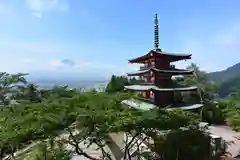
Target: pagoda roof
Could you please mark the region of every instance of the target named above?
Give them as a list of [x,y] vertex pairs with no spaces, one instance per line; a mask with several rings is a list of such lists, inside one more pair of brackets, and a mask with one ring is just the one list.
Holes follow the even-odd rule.
[[169,74],[176,75],[182,75],[191,74],[195,71],[191,70],[175,69],[165,69],[167,70],[152,68],[148,68],[150,69],[141,70],[129,73],[126,74],[129,76],[134,76],[143,74],[147,73],[151,71],[156,72]]
[[129,60],[130,63],[142,63],[146,60],[155,56],[155,57],[168,58],[169,60],[169,62],[171,62],[187,59],[191,59],[191,54],[186,54],[170,53],[164,52],[160,50],[150,50],[148,53],[142,56]]
[[172,88],[161,88],[154,85],[131,85],[129,86],[125,86],[126,89],[138,91],[148,91],[152,90],[165,92],[169,91],[167,92],[172,91],[186,91],[195,90],[198,88],[195,86],[185,86],[179,85]]
[[[158,108],[158,106],[154,105],[155,104],[145,102],[140,100],[134,99],[130,99],[132,100],[124,100],[123,99],[122,104],[124,104],[133,108],[134,108],[146,111],[151,109]],[[185,104],[187,105],[182,104],[182,105],[174,107],[174,106],[170,108],[167,108],[167,110],[178,109],[186,110],[190,110],[200,108],[204,105],[202,104]]]

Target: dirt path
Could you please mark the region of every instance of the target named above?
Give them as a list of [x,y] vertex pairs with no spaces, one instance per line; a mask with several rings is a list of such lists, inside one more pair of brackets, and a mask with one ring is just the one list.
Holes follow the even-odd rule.
[[[84,143],[80,143],[79,145],[84,151],[90,155],[95,157],[98,158],[102,155],[102,152],[100,150],[96,150],[97,148],[97,146],[95,145],[93,145],[88,148],[87,147]],[[37,146],[40,142],[41,141],[37,141],[35,142],[34,142],[26,147],[14,153],[14,155],[16,158],[17,159],[25,155],[29,154],[33,149],[33,148],[37,147]],[[89,160],[83,156],[75,155],[72,158],[72,160]],[[65,133],[63,133],[59,136],[55,138],[58,139],[65,138],[69,135]],[[74,148],[70,145],[66,146],[67,149],[74,151]],[[107,146],[105,149],[106,151],[110,151],[110,150]],[[2,159],[5,160],[9,157],[7,156]]]
[[223,140],[227,141],[228,142],[234,142],[232,143],[228,146],[227,151],[231,153],[233,157],[235,157],[239,155],[240,151],[240,132],[236,132],[232,130],[233,129],[227,126],[217,126],[211,125],[213,126],[209,126],[209,131],[211,134],[219,136],[223,138]]

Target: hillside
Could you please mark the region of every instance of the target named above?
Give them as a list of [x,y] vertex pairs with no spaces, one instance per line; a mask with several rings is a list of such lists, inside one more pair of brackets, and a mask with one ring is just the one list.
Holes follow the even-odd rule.
[[236,77],[234,78],[233,78],[227,81],[221,83],[221,84],[217,91],[219,93],[220,97],[225,97],[231,94],[238,93],[240,89],[240,77]]
[[220,85],[217,91],[220,97],[226,97],[230,95],[231,94],[238,92],[239,89],[240,91],[240,62],[236,64],[227,68],[227,69],[222,71],[209,73],[208,76],[210,81],[215,81],[220,82]]
[[240,62],[236,64],[227,68],[226,70],[216,72],[212,72],[208,74],[209,78],[209,80],[214,81],[225,82],[237,77],[240,76]]

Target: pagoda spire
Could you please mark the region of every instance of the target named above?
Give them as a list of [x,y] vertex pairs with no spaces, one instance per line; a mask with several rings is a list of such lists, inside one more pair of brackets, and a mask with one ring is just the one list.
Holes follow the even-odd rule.
[[158,18],[157,14],[155,14],[154,21],[154,50],[157,51],[161,51],[161,49],[159,47],[159,33],[158,22]]

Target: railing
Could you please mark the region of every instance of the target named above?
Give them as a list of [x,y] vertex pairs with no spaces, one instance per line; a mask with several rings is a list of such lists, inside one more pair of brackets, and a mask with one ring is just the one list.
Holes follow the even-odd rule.
[[140,66],[140,70],[144,70],[148,68],[147,66]]
[[154,66],[154,63],[149,63],[151,64],[145,64],[144,66],[140,66],[140,70],[144,70],[150,68]]
[[[154,66],[154,64],[152,64],[148,65],[140,66],[140,70],[145,70]],[[175,65],[171,65],[167,68],[165,69],[171,69],[169,70],[173,69],[176,69]]]

